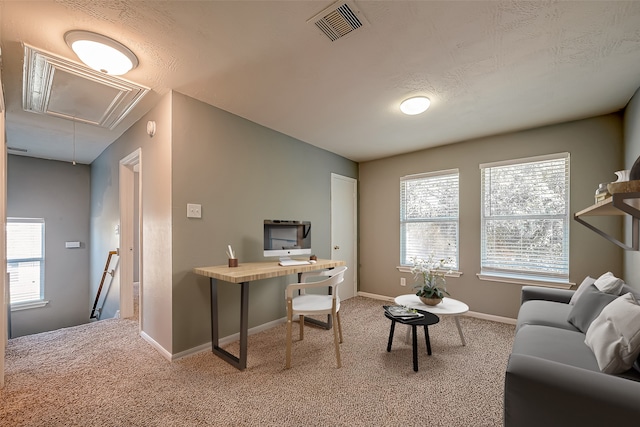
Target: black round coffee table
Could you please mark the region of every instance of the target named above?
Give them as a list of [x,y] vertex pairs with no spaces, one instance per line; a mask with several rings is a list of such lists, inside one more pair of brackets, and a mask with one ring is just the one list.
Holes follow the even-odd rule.
[[413,366],[413,370],[417,372],[418,370],[417,343],[417,334],[416,327],[420,325],[424,327],[424,331],[427,351],[428,356],[432,354],[428,330],[428,326],[439,322],[438,316],[422,310],[415,310],[424,316],[417,319],[408,319],[395,317],[384,311],[385,316],[392,321],[390,329],[387,351],[390,352],[392,345],[394,331],[396,322],[397,322],[411,326],[412,334]]

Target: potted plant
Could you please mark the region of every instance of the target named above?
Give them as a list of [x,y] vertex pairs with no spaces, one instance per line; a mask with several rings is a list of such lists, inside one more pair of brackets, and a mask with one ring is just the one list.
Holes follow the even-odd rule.
[[444,297],[450,295],[446,289],[446,272],[444,267],[449,260],[442,259],[435,261],[432,255],[426,260],[416,257],[411,257],[412,265],[410,272],[414,275],[416,282],[413,288],[417,290],[416,294],[424,304],[435,306],[441,302]]

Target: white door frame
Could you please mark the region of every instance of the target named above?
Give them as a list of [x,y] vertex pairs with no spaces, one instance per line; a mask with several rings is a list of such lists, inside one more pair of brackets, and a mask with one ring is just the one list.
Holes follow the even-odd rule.
[[[119,167],[120,236],[119,255],[120,313],[121,318],[133,317],[134,311],[134,296],[133,292],[134,272],[133,248],[134,240],[134,221],[139,221],[142,216],[142,155],[141,148],[138,149],[121,160]],[[142,252],[140,248],[139,254],[139,331],[142,331],[142,311],[143,303],[142,290],[143,286],[142,271]],[[138,218],[134,218],[134,186],[135,172],[138,172]],[[140,235],[139,244],[141,249],[142,243],[142,227],[138,227]]]
[[7,299],[9,283],[8,277],[6,273],[6,238],[5,234],[6,226],[6,199],[7,177],[6,171],[7,159],[5,139],[5,118],[4,101],[1,80],[0,82],[0,243],[0,261],[0,302],[0,329],[2,332],[0,335],[0,388],[4,388],[5,356],[6,347],[8,340],[8,316],[10,312],[10,303]]
[[[357,233],[357,180],[353,178],[333,173],[331,173],[331,210],[332,214],[331,231],[331,248],[332,260],[335,251],[335,247],[339,244],[334,235],[334,209],[340,207],[335,205],[336,201],[334,199],[334,182],[341,181],[351,184],[352,188],[351,208],[351,212],[353,212],[353,228],[354,232],[352,236],[351,235],[352,240],[351,244],[354,252],[350,254],[352,263],[354,265],[348,265],[353,278],[352,289],[352,295],[357,296],[358,270],[357,266],[358,262]],[[342,286],[347,286],[346,280],[345,282]],[[344,237],[340,240],[344,241]]]

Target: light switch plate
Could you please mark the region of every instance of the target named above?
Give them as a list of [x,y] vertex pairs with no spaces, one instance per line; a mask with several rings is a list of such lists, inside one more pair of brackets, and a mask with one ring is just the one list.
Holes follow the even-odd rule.
[[187,218],[201,218],[202,214],[201,209],[201,205],[199,204],[187,204]]

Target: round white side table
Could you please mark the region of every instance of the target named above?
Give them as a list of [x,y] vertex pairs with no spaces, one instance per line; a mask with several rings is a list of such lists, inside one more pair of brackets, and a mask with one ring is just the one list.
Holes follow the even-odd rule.
[[469,311],[468,305],[456,299],[445,297],[440,304],[434,306],[430,306],[423,303],[416,294],[407,294],[398,296],[394,300],[395,304],[426,311],[439,316],[454,316],[455,321],[463,347],[467,345],[459,322],[458,316]]

